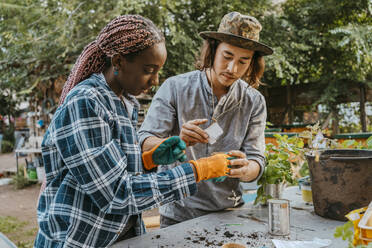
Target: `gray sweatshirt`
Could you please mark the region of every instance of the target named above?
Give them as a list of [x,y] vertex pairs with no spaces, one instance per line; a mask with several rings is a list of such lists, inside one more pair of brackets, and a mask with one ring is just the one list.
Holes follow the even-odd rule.
[[[214,152],[227,152],[231,150],[239,150],[245,153],[248,159],[257,161],[261,167],[260,178],[262,174],[265,162],[264,157],[265,144],[264,135],[266,120],[266,107],[265,100],[261,93],[250,86],[244,81],[240,79],[233,83],[227,94],[221,97],[219,101],[212,91],[204,71],[193,71],[188,73],[172,77],[166,80],[161,86],[154,97],[145,119],[139,131],[139,137],[141,145],[146,138],[152,136],[163,138],[180,134],[180,129],[185,122],[195,119],[208,119],[207,123],[200,126],[203,130],[213,123],[212,116],[216,119],[224,134],[213,144],[198,144],[187,148],[186,153],[188,160],[209,156]],[[189,198],[162,206],[159,212],[164,216],[179,222],[198,217],[212,211],[217,211],[243,204],[241,187],[238,179],[227,178],[224,182],[202,181],[198,183],[198,192]],[[158,170],[163,171],[173,167],[180,163],[159,166]],[[212,101],[214,101],[214,111]]]

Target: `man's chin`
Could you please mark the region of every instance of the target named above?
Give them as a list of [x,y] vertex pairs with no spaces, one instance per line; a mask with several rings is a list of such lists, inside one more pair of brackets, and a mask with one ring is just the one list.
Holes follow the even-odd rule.
[[224,86],[225,87],[229,87],[237,80],[235,79],[233,80],[227,80],[229,81],[225,80],[221,82],[220,80],[220,84]]

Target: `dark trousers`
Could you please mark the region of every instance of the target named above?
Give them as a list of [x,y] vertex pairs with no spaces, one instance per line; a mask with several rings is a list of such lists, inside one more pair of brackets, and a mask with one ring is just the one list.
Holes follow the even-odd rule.
[[125,226],[123,230],[115,242],[116,243],[124,240],[129,239],[136,236],[135,228],[135,224],[137,220],[138,216],[137,215],[135,216],[131,216],[128,221],[126,226]]
[[180,223],[180,222],[174,220],[164,216],[160,215],[160,228],[164,228],[172,225]]

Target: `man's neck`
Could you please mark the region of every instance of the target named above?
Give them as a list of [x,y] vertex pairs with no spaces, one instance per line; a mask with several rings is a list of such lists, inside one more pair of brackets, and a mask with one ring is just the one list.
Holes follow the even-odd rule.
[[218,100],[224,95],[228,93],[229,87],[227,87],[221,84],[217,81],[217,78],[212,69],[208,69],[206,72],[207,77],[209,85],[210,85],[213,91],[213,94],[217,96]]

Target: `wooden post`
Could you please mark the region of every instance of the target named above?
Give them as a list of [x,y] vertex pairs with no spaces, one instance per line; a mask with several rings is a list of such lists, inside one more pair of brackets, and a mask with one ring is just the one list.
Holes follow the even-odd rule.
[[366,96],[365,92],[366,92],[364,84],[360,84],[360,118],[362,130],[362,132],[367,132],[366,116],[365,105],[366,100]]
[[338,113],[337,106],[335,103],[332,107],[331,105],[331,110],[333,118],[332,123],[332,135],[338,134],[339,132],[339,118]]
[[291,87],[290,83],[287,83],[286,91],[287,99],[287,109],[288,119],[288,123],[286,124],[292,124],[294,119],[293,114],[292,100],[291,91]]

